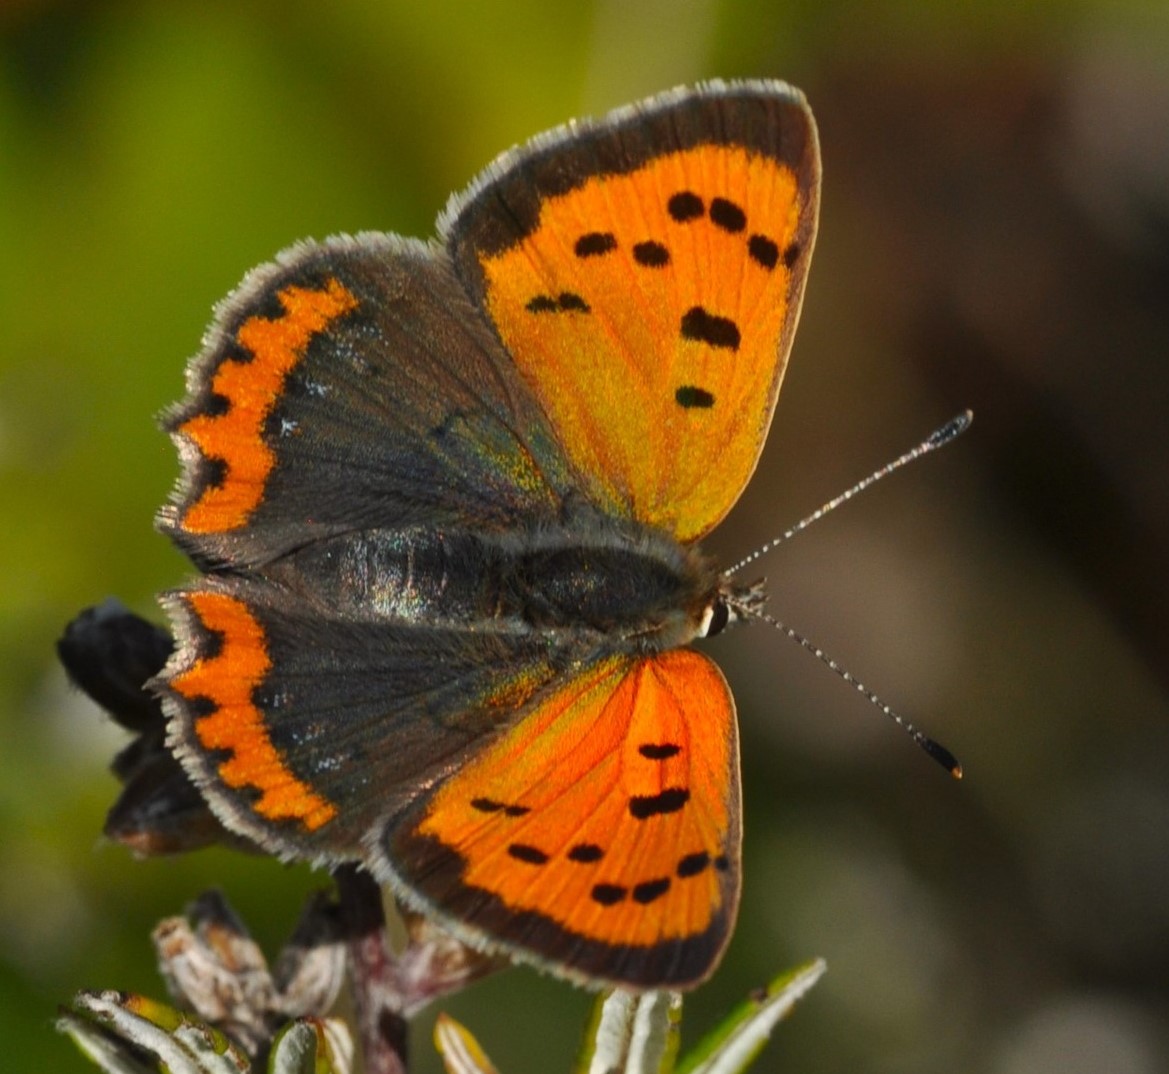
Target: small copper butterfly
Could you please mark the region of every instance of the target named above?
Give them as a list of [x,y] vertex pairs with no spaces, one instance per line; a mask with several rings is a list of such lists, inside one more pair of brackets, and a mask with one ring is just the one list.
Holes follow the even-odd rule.
[[159,680],[175,753],[227,828],[284,858],[327,864],[358,860],[408,906],[432,917],[469,945],[527,961],[583,984],[647,988],[695,986],[713,971],[733,926],[740,891],[740,792],[735,704],[719,669],[689,644],[759,609],[760,591],[731,582],[695,544],[726,515],[752,474],[767,433],[797,321],[816,230],[820,171],[815,123],[801,93],[779,82],[751,81],[673,90],[591,122],[572,123],[502,155],[439,215],[437,243],[372,233],[297,244],[251,273],[222,305],[188,374],[188,396],[165,417],[183,472],[159,524],[194,561],[202,576],[164,597],[178,645]]

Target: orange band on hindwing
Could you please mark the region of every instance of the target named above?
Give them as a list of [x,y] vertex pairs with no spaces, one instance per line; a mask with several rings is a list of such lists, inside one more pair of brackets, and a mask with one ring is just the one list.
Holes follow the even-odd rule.
[[242,601],[221,593],[193,592],[182,598],[203,627],[222,638],[217,654],[203,658],[170,680],[170,688],[190,701],[210,700],[215,710],[193,720],[193,733],[203,750],[228,752],[232,755],[217,766],[218,775],[227,786],[237,789],[252,787],[261,794],[248,808],[270,821],[297,820],[311,833],[335,817],[338,809],[290,771],[269,736],[264,717],[252,700],[253,691],[264,679],[271,665],[263,629]]
[[224,462],[226,471],[220,484],[207,484],[182,515],[181,528],[190,533],[223,533],[243,526],[262,499],[264,487],[277,459],[263,439],[264,423],[277,402],[286,376],[302,358],[312,338],[326,330],[334,321],[357,307],[358,299],[336,279],[329,279],[321,290],[289,285],[277,294],[285,313],[274,319],[254,315],[242,323],[234,340],[252,356],[250,362],[226,357],[215,371],[210,383],[211,391],[227,403],[221,412],[197,414],[180,424],[176,430],[191,440],[205,456]]

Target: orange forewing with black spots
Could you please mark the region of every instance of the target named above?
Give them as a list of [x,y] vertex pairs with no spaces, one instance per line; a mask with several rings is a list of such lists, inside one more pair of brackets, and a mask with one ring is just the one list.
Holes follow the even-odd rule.
[[[796,251],[809,207],[792,166],[733,147],[700,146],[650,162],[628,175],[599,176],[541,206],[541,227],[514,246],[482,261],[489,310],[518,366],[564,435],[565,446],[576,465],[604,484],[603,495],[641,521],[668,529],[684,541],[709,531],[736,500],[754,468],[785,364],[775,361],[776,343],[800,298],[805,258],[798,256],[789,268],[779,251]],[[728,427],[756,433],[726,438],[718,451],[706,456],[686,448],[690,442],[713,439]],[[566,250],[565,241],[585,226],[607,230],[585,232]]]
[[583,131],[563,145],[553,141],[506,163],[448,224],[457,266],[482,300],[521,373],[553,420],[567,454],[585,476],[597,501],[687,542],[705,535],[726,515],[752,474],[768,430],[800,311],[819,209],[819,161],[815,128],[802,102],[777,95],[750,99],[695,98],[638,115],[635,122]]

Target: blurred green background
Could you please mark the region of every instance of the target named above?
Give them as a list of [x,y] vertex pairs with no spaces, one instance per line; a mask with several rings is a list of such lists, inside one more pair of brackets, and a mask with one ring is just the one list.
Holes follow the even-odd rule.
[[[273,953],[319,876],[218,851],[141,864],[98,836],[116,785],[105,766],[123,737],[63,680],[53,642],[76,611],[111,594],[157,618],[153,595],[189,570],[150,525],[177,468],[153,415],[178,396],[211,307],[248,269],[299,237],[374,228],[428,236],[436,210],[498,151],[550,125],[703,76],[778,76],[803,87],[819,119],[825,174],[821,235],[792,363],[759,474],[712,547],[736,558],[968,405],[977,413],[970,435],[839,512],[767,559],[774,608],[961,756],[968,778],[956,785],[844,685],[775,633],[756,627],[712,642],[740,701],[745,781],[745,890],[738,932],[717,978],[687,1002],[689,1035],[778,969],[823,954],[830,972],[769,1047],[760,1070],[1152,1074],[1169,1068],[1169,571],[1169,7],[1161,3],[739,3],[698,0],[451,3],[8,2],[0,5],[0,804],[0,1042],[5,1070],[88,1070],[50,1026],[56,1005],[79,987],[117,987],[162,996],[147,933],[205,887],[221,886]],[[567,1070],[588,998],[567,986],[515,969],[443,1005],[472,1027],[504,1073]],[[429,1013],[415,1027],[416,1070],[434,1072]]]

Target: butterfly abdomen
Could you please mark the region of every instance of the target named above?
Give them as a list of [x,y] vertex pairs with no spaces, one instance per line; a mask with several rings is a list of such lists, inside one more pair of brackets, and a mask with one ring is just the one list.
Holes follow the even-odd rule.
[[641,528],[586,527],[543,531],[526,541],[466,531],[370,530],[318,541],[290,555],[270,572],[295,586],[312,577],[313,591],[302,595],[342,615],[376,621],[437,622],[479,630],[511,632],[555,628],[603,634],[620,642],[636,639],[637,648],[667,648],[690,641],[717,588],[717,579],[706,560],[667,536]]

